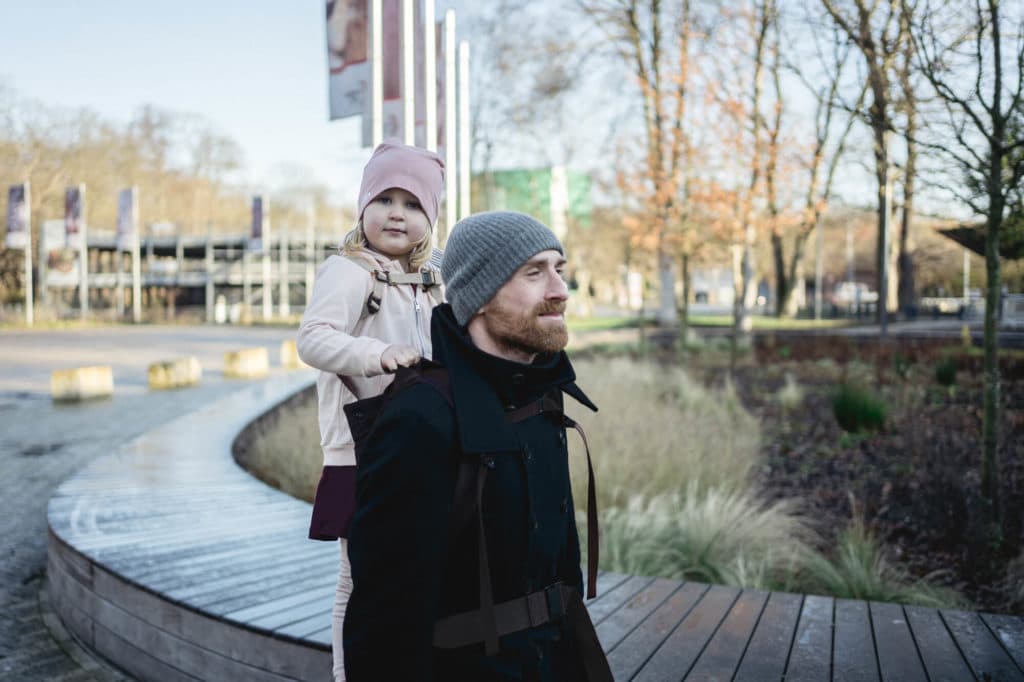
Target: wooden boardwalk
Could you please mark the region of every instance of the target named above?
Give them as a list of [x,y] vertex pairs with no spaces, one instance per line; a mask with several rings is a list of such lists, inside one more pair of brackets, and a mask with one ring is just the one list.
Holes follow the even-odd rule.
[[[49,505],[50,541],[48,579],[52,602],[68,629],[87,645],[140,680],[326,680],[330,678],[330,614],[337,563],[337,546],[305,539],[310,507],[256,480],[236,466],[229,452],[236,435],[253,419],[311,381],[307,372],[244,388],[237,395],[150,432],[121,451],[97,461],[61,486]],[[598,598],[587,603],[617,680],[1024,680],[1024,618],[922,608],[601,573]]]

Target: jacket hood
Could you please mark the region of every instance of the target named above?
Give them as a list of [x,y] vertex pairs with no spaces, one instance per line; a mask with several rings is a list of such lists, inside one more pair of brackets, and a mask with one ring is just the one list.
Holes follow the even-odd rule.
[[476,347],[465,328],[458,325],[450,304],[443,304],[433,310],[431,332],[434,360],[448,368],[463,451],[469,453],[495,452],[509,449],[507,444],[517,442],[512,427],[504,416],[506,411],[518,408],[540,397],[552,388],[559,388],[590,409],[597,411],[596,407],[575,383],[576,374],[565,352],[539,354],[533,363],[528,365],[504,359],[485,352]]

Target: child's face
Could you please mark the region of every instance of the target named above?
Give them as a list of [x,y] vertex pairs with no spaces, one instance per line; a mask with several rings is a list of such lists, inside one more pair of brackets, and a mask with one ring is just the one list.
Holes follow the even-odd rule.
[[373,199],[366,207],[363,214],[363,229],[370,246],[376,251],[392,258],[406,257],[425,236],[429,228],[427,217],[415,196],[408,191],[398,188],[393,188],[383,192]]

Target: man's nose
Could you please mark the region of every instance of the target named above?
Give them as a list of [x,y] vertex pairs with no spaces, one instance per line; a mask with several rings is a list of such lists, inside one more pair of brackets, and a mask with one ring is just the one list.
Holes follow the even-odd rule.
[[549,282],[547,298],[555,300],[563,300],[568,298],[568,286],[561,274],[556,271],[549,276]]

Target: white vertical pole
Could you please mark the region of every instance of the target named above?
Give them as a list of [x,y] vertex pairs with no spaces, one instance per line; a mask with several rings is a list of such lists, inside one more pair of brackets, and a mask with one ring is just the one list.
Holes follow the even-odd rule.
[[404,143],[408,145],[415,145],[415,48],[414,25],[414,0],[403,0],[402,5],[402,86]]
[[470,127],[469,114],[470,110],[469,93],[469,43],[464,40],[459,43],[459,105],[458,128],[459,140],[458,144],[459,162],[459,220],[470,215]]
[[315,245],[315,208],[312,204],[308,207],[305,253],[306,253],[305,274],[305,304],[308,309],[311,300],[315,277],[315,256],[316,252]]
[[273,317],[273,302],[271,262],[271,248],[270,221],[269,217],[270,209],[269,196],[264,201],[262,238],[262,283],[261,287],[262,303],[262,319],[267,322]]
[[206,239],[204,247],[205,281],[205,301],[206,323],[214,323],[215,284],[214,273],[214,249],[212,229],[208,222]]
[[85,217],[85,185],[80,185],[82,208],[82,214],[80,226],[80,238],[81,240],[79,254],[80,264],[79,298],[81,317],[83,321],[87,319],[89,303],[88,280],[88,268],[89,264],[88,255],[88,226]]
[[279,313],[282,318],[287,318],[290,314],[289,287],[289,277],[290,273],[289,260],[289,233],[287,223],[281,227],[279,254]]
[[445,150],[446,178],[445,232],[438,235],[438,246],[443,247],[450,232],[456,221],[457,209],[457,171],[456,84],[456,15],[454,10],[450,9],[446,11],[444,23],[445,39],[444,45],[445,53],[445,136],[444,140]]
[[371,120],[372,143],[374,148],[383,141],[383,97],[382,30],[382,0],[371,0]]
[[138,188],[133,186],[131,194],[132,198],[132,239],[131,243],[132,249],[132,314],[134,323],[141,323],[141,265],[139,215]]
[[25,309],[27,326],[32,327],[34,323],[34,297],[33,292],[32,243],[30,185],[26,180],[24,195],[26,240],[24,253],[25,259],[25,270],[26,294]]
[[436,71],[436,49],[435,0],[424,0],[424,18],[423,22],[424,36],[424,67],[425,117],[425,145],[428,150],[437,152],[437,132],[436,109],[437,104]]

